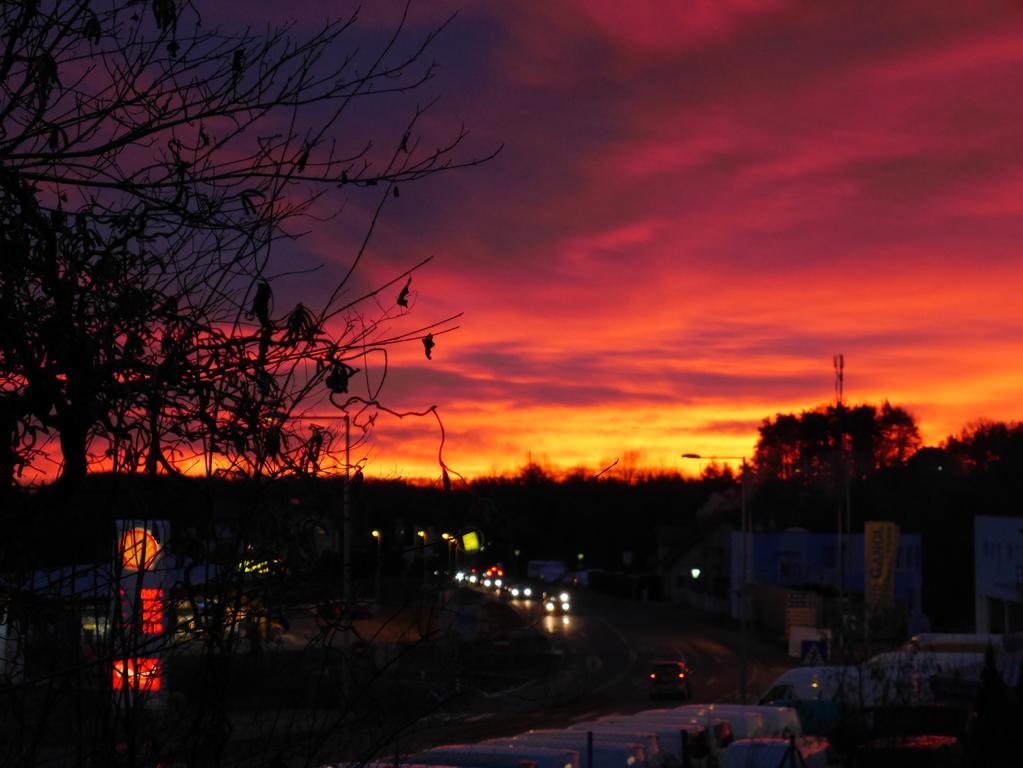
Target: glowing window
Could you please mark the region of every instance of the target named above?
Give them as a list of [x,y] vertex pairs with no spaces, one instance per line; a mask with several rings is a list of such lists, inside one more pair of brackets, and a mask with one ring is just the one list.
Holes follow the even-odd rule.
[[114,690],[123,690],[128,689],[136,691],[152,692],[159,691],[161,682],[159,660],[155,658],[130,658],[115,661],[113,666],[112,681]]

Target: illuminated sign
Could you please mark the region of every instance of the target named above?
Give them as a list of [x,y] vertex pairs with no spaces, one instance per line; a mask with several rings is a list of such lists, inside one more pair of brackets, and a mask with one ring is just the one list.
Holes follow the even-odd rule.
[[471,531],[464,533],[461,537],[463,550],[467,552],[476,551],[480,549],[479,537],[476,531]]
[[136,658],[121,659],[114,662],[112,677],[113,690],[123,690],[128,689],[133,691],[154,692],[159,691],[161,684],[159,659],[142,657]]
[[123,567],[127,570],[135,571],[148,569],[152,566],[160,552],[160,546],[153,534],[144,528],[134,527],[124,531],[120,543],[120,551]]
[[265,575],[271,573],[271,566],[279,565],[280,560],[255,560],[245,559],[240,562],[238,567],[241,572]]
[[141,630],[143,634],[159,634],[164,631],[163,612],[164,593],[162,589],[156,588],[144,588],[140,590],[141,604]]

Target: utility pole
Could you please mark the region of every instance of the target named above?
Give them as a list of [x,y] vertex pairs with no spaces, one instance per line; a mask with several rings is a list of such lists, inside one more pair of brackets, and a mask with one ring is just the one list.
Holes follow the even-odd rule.
[[344,416],[345,432],[345,479],[343,493],[343,504],[342,583],[343,606],[341,614],[343,641],[343,657],[345,666],[342,677],[343,695],[347,706],[351,689],[351,677],[350,654],[352,603],[353,590],[351,568],[351,544],[352,534],[351,530],[350,449],[350,417],[346,412]]
[[748,505],[747,478],[747,463],[743,457],[741,475],[741,523],[743,543],[742,550],[741,609],[740,669],[740,703],[745,705],[747,698],[747,669],[749,620],[748,615],[748,574],[749,540],[751,529],[751,523]]
[[379,613],[380,608],[381,594],[382,562],[382,534],[380,530],[374,529],[371,534],[376,541],[375,585],[374,598],[376,609]]
[[[841,482],[845,474],[844,463],[844,426],[843,422],[844,396],[844,354],[836,354],[832,357],[835,374],[835,391],[838,446],[837,466],[838,474],[836,478],[836,484]],[[845,557],[843,533],[844,528],[843,519],[843,501],[842,486],[836,485],[838,501],[836,512],[836,585],[839,598],[843,597],[845,586]]]

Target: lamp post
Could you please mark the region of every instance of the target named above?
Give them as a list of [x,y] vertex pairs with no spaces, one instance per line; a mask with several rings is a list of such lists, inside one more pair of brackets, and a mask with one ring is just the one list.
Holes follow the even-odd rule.
[[453,575],[457,563],[455,563],[454,558],[458,556],[458,540],[450,534],[441,534],[441,538],[448,544],[448,574]]
[[377,610],[379,610],[381,595],[382,554],[382,535],[380,530],[375,529],[370,532],[372,536],[376,541],[376,557],[375,580],[375,602],[377,606]]
[[423,585],[424,591],[427,580],[427,552],[426,550],[428,542],[427,534],[425,530],[421,529],[417,531],[417,535],[421,540],[421,550],[423,569]]
[[740,667],[739,671],[740,681],[740,702],[745,705],[747,698],[747,672],[748,618],[748,568],[749,538],[751,531],[751,518],[748,507],[747,477],[748,471],[746,458],[742,456],[705,456],[695,453],[683,453],[682,459],[709,460],[741,460],[741,532],[742,536],[740,594]]

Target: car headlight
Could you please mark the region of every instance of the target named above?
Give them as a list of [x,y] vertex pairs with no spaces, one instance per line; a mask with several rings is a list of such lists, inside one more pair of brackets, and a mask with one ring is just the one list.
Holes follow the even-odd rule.
[[555,604],[552,602],[547,602],[545,605],[545,609],[549,612],[553,612],[555,609]]
[[559,599],[564,603],[567,603],[569,600],[569,596],[567,592],[563,592],[559,595]]
[[528,587],[523,590],[523,592],[524,596],[528,598],[532,596],[532,590]]
[[494,583],[496,587],[501,587],[502,585],[502,580],[500,579],[496,579]]
[[470,575],[469,578],[469,582],[475,584],[478,580],[476,575]]
[[519,596],[520,592],[518,588],[512,587],[511,592],[512,596],[517,598]]
[[460,582],[461,581],[465,580],[465,573],[460,571],[455,574],[455,580]]
[[490,587],[492,584],[491,580],[488,578],[483,580],[483,585],[486,587]]

